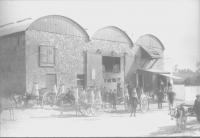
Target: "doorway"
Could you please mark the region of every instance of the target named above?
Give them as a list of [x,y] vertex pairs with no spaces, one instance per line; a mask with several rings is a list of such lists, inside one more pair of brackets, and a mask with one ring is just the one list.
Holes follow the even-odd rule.
[[55,74],[46,74],[46,88],[51,89],[52,89],[54,85],[57,85],[57,75]]

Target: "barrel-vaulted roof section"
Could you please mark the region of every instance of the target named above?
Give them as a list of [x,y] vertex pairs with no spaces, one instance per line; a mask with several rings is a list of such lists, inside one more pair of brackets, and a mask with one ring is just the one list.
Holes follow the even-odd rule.
[[114,26],[108,26],[103,28],[102,28],[96,31],[92,37],[91,38],[92,40],[96,40],[109,41],[113,42],[126,43],[130,45],[131,46],[133,46],[133,43],[131,39],[127,34],[126,32],[119,28]]
[[152,58],[161,58],[163,56],[163,52],[165,48],[164,47],[162,43],[158,38],[151,34],[146,34],[144,35],[143,35],[140,37],[139,38],[136,42],[135,44],[141,47],[142,49],[143,50],[147,52]]
[[147,46],[147,47],[151,45],[152,47],[153,45],[161,48],[163,49],[161,50],[165,50],[165,48],[161,41],[155,36],[151,34],[146,34],[141,36],[137,39],[136,44],[139,45],[140,45],[144,47]]
[[60,34],[67,35],[74,37],[80,37],[86,40],[87,41],[89,40],[89,36],[83,27],[81,26],[76,22],[71,19],[64,16],[56,15],[47,15],[49,16],[44,16],[39,18],[35,20],[31,19],[23,21],[19,21],[3,27],[0,27],[0,37],[14,33],[21,32],[28,30],[34,30],[47,32]]

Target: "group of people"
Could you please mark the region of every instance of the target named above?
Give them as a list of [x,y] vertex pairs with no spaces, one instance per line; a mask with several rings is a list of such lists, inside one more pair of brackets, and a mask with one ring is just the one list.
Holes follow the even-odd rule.
[[[110,107],[114,110],[117,110],[118,96],[118,88],[114,89],[109,89],[105,87],[102,88],[93,86],[85,88],[85,89],[81,87],[72,87],[65,89],[65,85],[61,85],[58,90],[56,86],[53,87],[53,92],[57,94],[65,94],[65,100],[71,102],[69,103],[82,104],[89,104],[92,110],[93,105],[98,105],[102,108],[104,109]],[[134,88],[132,87],[128,84],[126,84],[124,88],[123,96],[125,107],[125,109],[130,109],[130,116],[134,115],[135,117],[136,113],[136,110],[138,105],[140,105],[140,110],[141,108],[141,102],[144,97],[149,97],[144,92],[142,88]],[[161,109],[165,93],[167,97],[169,105],[169,110],[173,109],[174,105],[175,96],[175,92],[173,91],[172,86],[169,86],[168,89],[163,90],[162,88],[158,89],[156,93],[153,93],[156,95],[158,104],[158,109]],[[197,95],[194,105],[194,110],[197,116],[197,119],[200,123],[200,95]],[[36,94],[39,94],[37,85],[36,84],[33,90],[34,90]],[[148,107],[149,105],[149,100],[148,102]]]
[[165,89],[161,87],[160,89],[157,89],[156,96],[157,97],[158,109],[162,109],[163,105],[162,107],[162,104],[164,101],[166,95],[169,105],[169,109],[171,110],[174,104],[175,96],[176,95],[172,88],[171,84],[170,86],[166,87]]
[[105,87],[104,86],[101,92],[102,96],[102,100],[104,104],[104,106],[103,104],[104,108],[107,108],[109,105],[113,108],[111,109],[117,110],[117,104],[118,100],[117,89],[109,89]]

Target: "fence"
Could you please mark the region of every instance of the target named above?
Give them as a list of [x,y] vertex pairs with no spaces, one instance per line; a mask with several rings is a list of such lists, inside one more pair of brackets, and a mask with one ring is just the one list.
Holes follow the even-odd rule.
[[190,101],[194,102],[195,99],[197,94],[200,94],[200,86],[185,86],[185,101],[192,102]]
[[185,86],[183,85],[174,85],[173,88],[173,90],[176,94],[176,100],[179,100],[184,101],[185,99]]
[[196,97],[197,94],[200,94],[200,86],[190,86],[178,85],[174,85],[174,90],[176,93],[176,100],[183,100],[188,103],[194,103],[194,101]]

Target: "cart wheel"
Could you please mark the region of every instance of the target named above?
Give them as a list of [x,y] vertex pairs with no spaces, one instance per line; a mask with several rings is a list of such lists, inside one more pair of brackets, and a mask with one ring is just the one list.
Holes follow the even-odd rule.
[[54,104],[56,99],[56,95],[54,93],[50,93],[48,92],[44,94],[43,99],[42,101],[43,105],[50,105],[52,107]]

